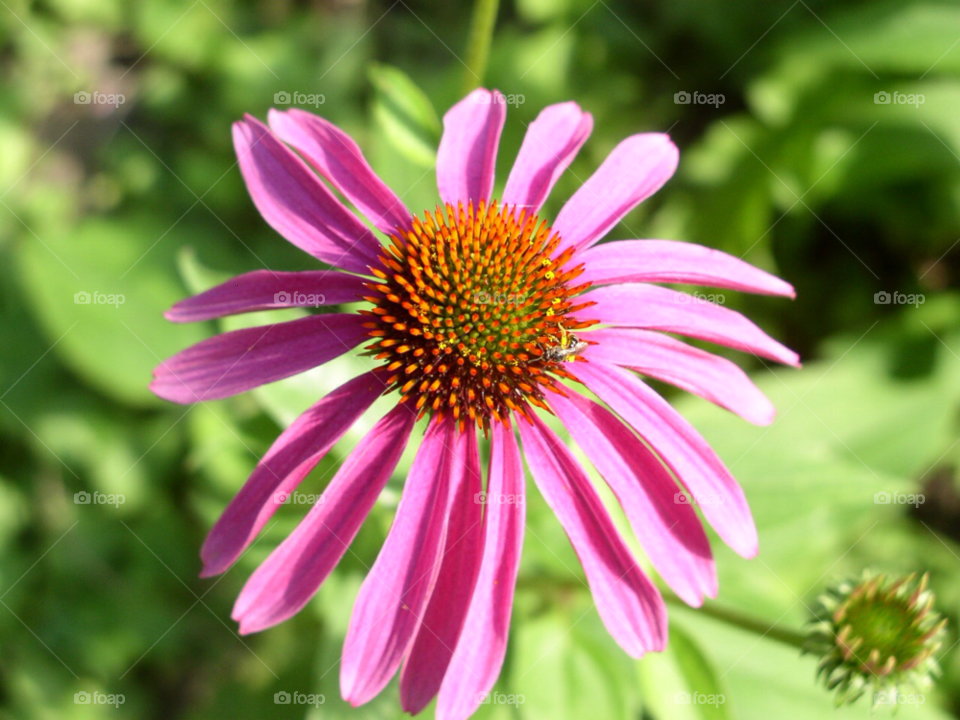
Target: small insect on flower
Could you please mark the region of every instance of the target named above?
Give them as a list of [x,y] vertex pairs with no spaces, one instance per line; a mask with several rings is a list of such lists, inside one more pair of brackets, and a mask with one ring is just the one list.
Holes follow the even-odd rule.
[[549,362],[568,362],[573,361],[575,357],[588,347],[588,343],[580,341],[577,335],[569,332],[559,324],[560,336],[560,344],[552,347],[546,348],[543,353],[542,359]]

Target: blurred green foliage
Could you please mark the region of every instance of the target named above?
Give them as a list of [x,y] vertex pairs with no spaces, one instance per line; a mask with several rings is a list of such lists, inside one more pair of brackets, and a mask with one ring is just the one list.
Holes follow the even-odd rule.
[[[229,610],[246,576],[295,525],[305,508],[285,505],[259,542],[221,579],[200,581],[198,552],[205,533],[278,433],[299,411],[363,367],[356,357],[233,399],[184,408],[159,402],[146,389],[158,361],[215,331],[267,320],[257,315],[206,326],[174,326],[161,315],[175,300],[232,274],[261,268],[308,269],[312,262],[273,233],[255,212],[234,162],[229,125],[246,111],[263,118],[277,93],[323,94],[315,110],[354,134],[378,171],[413,210],[435,205],[434,159],[442,112],[460,96],[469,12],[463,2],[227,2],[220,0],[7,0],[0,11],[0,605],[0,718],[399,717],[395,684],[370,705],[353,711],[339,699],[337,662],[353,598],[387,531],[411,452],[335,575],[299,617],[254,637],[238,638]],[[944,2],[788,2],[518,0],[501,4],[486,83],[525,100],[509,110],[498,163],[500,188],[528,124],[545,104],[573,98],[594,114],[596,130],[544,209],[550,218],[620,139],[637,131],[668,130],[682,149],[679,174],[610,236],[679,238],[722,249],[783,275],[798,288],[797,302],[726,295],[726,300],[803,354],[803,371],[772,368],[739,356],[780,410],[775,426],[757,429],[705,403],[661,388],[704,433],[744,485],[760,530],[761,555],[746,562],[715,541],[723,604],[788,627],[800,627],[813,598],[828,581],[868,566],[891,572],[928,571],[955,641],[960,584],[959,412],[960,402],[960,46],[960,6]],[[524,695],[522,706],[482,705],[478,718],[863,718],[866,703],[839,712],[814,681],[814,658],[674,606],[669,651],[634,663],[604,633],[567,540],[531,484],[528,529],[509,654],[497,691]],[[960,713],[960,663],[948,650],[939,691],[903,714],[935,718]],[[375,417],[363,420],[305,482],[304,493],[319,489]],[[325,694],[320,709],[275,705],[277,691]],[[123,694],[120,708],[75,703],[77,692]],[[73,102],[78,91],[124,95],[117,108]],[[76,505],[77,492],[123,494],[122,505]],[[123,294],[120,306],[75,304],[77,292]],[[883,492],[925,494],[918,508],[874,502]],[[924,295],[922,306],[876,303],[880,291]],[[677,104],[678,92],[724,95],[722,105]],[[676,704],[683,692],[724,695],[723,705]],[[875,103],[875,93],[923,96],[923,103]]]

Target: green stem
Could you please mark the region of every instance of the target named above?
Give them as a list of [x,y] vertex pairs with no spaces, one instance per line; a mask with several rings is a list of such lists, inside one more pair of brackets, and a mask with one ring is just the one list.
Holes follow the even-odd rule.
[[[803,633],[793,630],[778,627],[767,622],[709,601],[699,608],[693,609],[672,592],[666,589],[661,589],[662,597],[667,602],[707,616],[724,623],[766,638],[774,640],[798,649],[802,649],[805,638]],[[537,591],[544,594],[555,595],[559,590],[565,594],[584,590],[585,586],[579,581],[558,580],[540,575],[532,577],[522,578],[518,581],[518,587]]]
[[[800,632],[771,625],[767,622],[711,602],[707,602],[695,611],[712,618],[758,635],[772,639],[799,649],[803,647],[805,636]],[[685,602],[673,593],[667,590],[661,590],[662,594],[666,602],[688,608]]]
[[469,92],[478,87],[482,84],[488,60],[498,8],[499,0],[476,0],[472,16],[466,54],[466,69],[464,75],[464,84],[465,92]]

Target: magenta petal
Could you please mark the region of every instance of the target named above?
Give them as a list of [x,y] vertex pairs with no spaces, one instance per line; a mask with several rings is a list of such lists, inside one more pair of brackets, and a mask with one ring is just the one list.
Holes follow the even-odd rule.
[[698,517],[690,505],[678,502],[679,487],[659,459],[617,418],[598,404],[567,388],[569,398],[551,395],[548,402],[564,425],[616,495],[641,545],[662,578],[684,601],[693,606],[701,606],[704,596],[715,597],[717,589],[716,571],[708,540]]
[[561,523],[581,561],[599,614],[609,632],[627,653],[638,659],[648,651],[664,649],[667,637],[667,613],[660,593],[642,571],[619,535],[596,492],[564,443],[535,415],[533,427],[519,423],[525,456],[533,476],[545,499]]
[[438,151],[437,164],[437,177],[439,192],[442,200],[456,208],[459,201],[466,206],[471,200],[476,208],[480,200],[489,202],[494,180],[495,164],[500,137],[506,115],[506,100],[500,92],[478,88],[448,110],[443,119],[444,128]]
[[753,293],[795,297],[795,291],[790,284],[735,257],[720,251],[692,243],[664,240],[625,240],[592,247],[578,257],[577,261],[585,264],[585,269],[578,282],[591,282],[595,285],[634,282],[679,283],[724,288]]
[[483,547],[482,502],[482,480],[475,428],[470,423],[464,432],[456,432],[451,455],[451,488],[448,527],[442,561],[436,585],[413,643],[404,661],[400,677],[400,694],[402,707],[408,713],[417,714],[429,704],[440,688],[466,616],[476,580]]
[[244,486],[227,507],[210,532],[201,551],[204,567],[201,576],[206,577],[224,572],[242,553],[285,499],[343,435],[383,392],[385,383],[373,373],[368,373],[349,381],[333,391],[301,415],[282,433],[259,463]]
[[585,293],[580,299],[597,303],[588,310],[590,316],[602,323],[616,326],[643,328],[686,335],[751,353],[793,366],[800,366],[797,354],[771,338],[740,313],[694,296],[653,285],[630,284],[602,287]]
[[597,170],[565,204],[552,227],[563,238],[558,251],[574,246],[582,250],[589,247],[599,240],[638,204],[658,190],[673,174],[678,164],[679,152],[666,134],[649,133],[631,136],[616,146]]
[[415,422],[415,417],[406,406],[400,405],[384,416],[350,454],[314,506],[296,528],[257,569],[245,585],[234,607],[232,617],[240,623],[240,632],[244,634],[259,631],[287,619],[304,607],[345,553],[399,461]]
[[567,102],[546,107],[528,127],[523,143],[507,181],[502,197],[503,204],[527,209],[529,214],[539,212],[556,181],[573,160],[580,148],[589,136],[593,126],[592,115],[584,112],[575,102]]
[[667,402],[632,373],[615,366],[594,361],[578,364],[576,373],[583,383],[627,422],[663,459],[686,488],[691,492],[706,518],[724,541],[739,554],[748,558],[757,555],[757,534],[752,515],[741,487],[703,437]]
[[499,675],[506,652],[516,579],[519,568],[525,523],[525,498],[523,465],[513,430],[502,423],[494,423],[492,427],[491,453],[484,524],[482,559],[478,576],[471,596],[466,601],[469,605],[457,645],[440,689],[436,713],[437,720],[451,720],[469,717],[479,705],[481,695],[490,691]]
[[674,385],[706,399],[739,415],[748,421],[758,425],[768,425],[773,422],[776,410],[772,404],[737,365],[730,361],[658,332],[629,328],[607,328],[583,334],[583,338],[598,343],[588,347],[582,354],[584,358],[629,367],[643,374]]
[[431,423],[409,473],[392,527],[377,559],[362,585],[354,606],[343,650],[340,679],[342,696],[354,706],[367,702],[380,692],[398,669],[419,628],[435,585],[446,537],[455,425],[450,416],[443,421]]
[[396,232],[398,226],[407,227],[412,216],[397,196],[376,174],[365,159],[358,145],[348,134],[323,118],[300,109],[294,108],[284,112],[271,109],[268,116],[271,129],[283,140],[298,150],[318,172],[348,199],[380,230],[388,234]]
[[176,303],[164,316],[172,322],[197,322],[232,315],[270,309],[290,307],[314,307],[320,305],[332,305],[359,301],[365,291],[364,279],[358,276],[336,271],[275,272],[268,270],[259,270],[241,275],[199,294]]
[[322,314],[276,324],[242,329],[214,336],[188,348],[157,366],[150,388],[156,395],[170,401],[185,404],[228,397],[305,371],[325,363],[353,348],[368,338],[363,317],[355,314]]
[[293,244],[322,261],[349,271],[369,274],[368,265],[379,265],[380,244],[370,230],[338,201],[306,164],[289,149],[260,121],[247,114],[244,121],[233,123],[233,137],[239,165],[250,195],[264,219],[281,235]]

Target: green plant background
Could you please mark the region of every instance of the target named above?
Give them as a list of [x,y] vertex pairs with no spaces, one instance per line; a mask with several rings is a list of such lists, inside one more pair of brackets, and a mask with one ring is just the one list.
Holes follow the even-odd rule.
[[[267,321],[263,315],[199,326],[172,326],[161,315],[175,300],[232,274],[262,268],[309,269],[312,262],[276,235],[255,212],[235,164],[229,125],[246,111],[263,118],[278,91],[324,94],[317,111],[355,135],[373,165],[413,209],[437,203],[433,169],[440,114],[463,94],[469,6],[461,2],[145,0],[3,0],[0,20],[0,718],[394,718],[400,715],[395,683],[363,709],[351,709],[339,699],[337,661],[355,594],[388,529],[410,452],[340,568],[300,615],[269,631],[240,639],[228,615],[245,578],[295,525],[305,508],[285,505],[259,543],[221,579],[200,580],[198,550],[209,527],[279,432],[298,412],[362,367],[356,357],[233,399],[187,408],[160,402],[146,391],[152,366],[185,346],[225,328]],[[595,132],[544,208],[550,218],[619,140],[636,131],[669,131],[682,150],[678,175],[610,235],[684,239],[725,250],[781,275],[796,285],[797,301],[724,294],[726,305],[744,311],[805,358],[800,372],[737,357],[780,409],[775,425],[758,429],[697,399],[661,388],[717,449],[746,489],[760,531],[761,555],[747,562],[715,542],[722,604],[787,628],[799,628],[824,584],[868,567],[891,572],[929,571],[940,609],[951,619],[940,686],[900,716],[939,718],[960,714],[960,666],[953,650],[960,595],[960,401],[960,7],[954,3],[682,0],[638,3],[607,0],[517,0],[502,3],[485,83],[525,101],[509,108],[498,164],[499,189],[530,121],[545,104],[573,98],[595,115]],[[838,711],[814,679],[815,659],[689,610],[672,606],[669,650],[632,662],[603,631],[572,548],[531,484],[528,525],[508,657],[497,692],[524,695],[522,706],[483,705],[481,718],[866,718],[868,702]],[[305,482],[304,492],[318,491],[370,422],[365,420]],[[125,94],[116,111],[72,102],[82,90]],[[325,694],[319,710],[273,703],[278,691]],[[75,692],[123,693],[120,708],[74,704]],[[124,294],[120,307],[74,304],[78,291]],[[79,491],[124,494],[119,507],[74,504]],[[924,294],[920,307],[874,303],[878,291]],[[718,707],[676,704],[677,692],[723,693]],[[678,91],[724,94],[718,107],[673,102]],[[920,507],[873,502],[879,492],[924,493]],[[881,91],[924,95],[923,105],[874,103]]]

